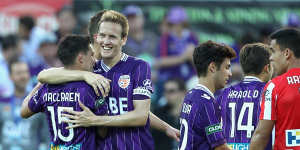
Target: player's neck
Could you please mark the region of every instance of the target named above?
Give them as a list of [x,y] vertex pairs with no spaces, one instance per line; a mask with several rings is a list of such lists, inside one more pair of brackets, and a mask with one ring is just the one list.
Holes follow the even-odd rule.
[[114,57],[112,58],[103,58],[103,61],[105,65],[111,68],[114,66],[120,61],[123,54],[122,52],[120,53]]
[[215,85],[212,78],[208,76],[204,77],[199,77],[199,82],[198,83],[203,85],[207,87],[212,93],[215,93],[216,89],[215,90]]
[[288,70],[292,69],[293,68],[300,68],[300,59],[293,59],[295,60],[291,61],[289,67],[288,65]]
[[255,77],[264,82],[267,82],[265,81],[266,79],[266,78],[264,74],[262,73],[258,75],[252,74],[245,74],[244,77],[249,76]]
[[22,88],[15,88],[15,92],[14,93],[15,97],[17,97],[21,99],[25,96],[25,94],[26,90]]

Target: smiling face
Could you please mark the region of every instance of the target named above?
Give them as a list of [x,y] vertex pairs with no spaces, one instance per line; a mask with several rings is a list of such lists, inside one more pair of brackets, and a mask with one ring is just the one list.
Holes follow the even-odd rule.
[[113,59],[116,57],[121,55],[121,50],[123,45],[125,45],[126,39],[121,37],[122,29],[121,25],[119,24],[114,23],[110,22],[102,22],[99,28],[99,32],[98,34],[97,41],[99,44],[99,48],[101,56],[104,59]]
[[230,68],[231,64],[230,65],[230,60],[229,58],[225,58],[224,60],[218,69],[216,70],[214,78],[216,90],[219,89],[224,88],[226,85],[229,79],[232,75]]

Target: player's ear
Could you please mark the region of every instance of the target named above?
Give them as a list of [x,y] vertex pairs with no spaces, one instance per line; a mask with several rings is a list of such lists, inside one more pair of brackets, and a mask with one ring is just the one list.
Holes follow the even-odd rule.
[[285,55],[286,59],[290,59],[293,55],[294,57],[294,55],[293,51],[288,48],[287,47],[284,51],[284,57]]
[[77,63],[82,64],[84,62],[83,57],[83,53],[80,52],[76,58]]
[[215,73],[217,69],[215,62],[211,62],[208,66],[208,72]]
[[127,36],[126,36],[122,38],[121,37],[122,46],[124,46],[126,44],[127,40]]

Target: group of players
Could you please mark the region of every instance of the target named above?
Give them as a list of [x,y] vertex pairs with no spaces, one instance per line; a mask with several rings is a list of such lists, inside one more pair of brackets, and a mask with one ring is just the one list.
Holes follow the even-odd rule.
[[[111,150],[121,149],[140,150],[154,150],[154,145],[149,128],[155,128],[164,132],[169,136],[180,142],[179,150],[192,149],[206,150],[211,149],[248,149],[251,138],[250,150],[264,149],[269,140],[273,128],[276,124],[274,149],[295,149],[300,148],[300,127],[297,123],[297,99],[300,99],[300,50],[297,45],[300,41],[300,31],[293,29],[282,29],[271,35],[271,46],[260,44],[250,44],[243,47],[240,54],[241,65],[246,76],[242,82],[224,90],[217,100],[213,97],[215,91],[224,87],[231,76],[230,65],[230,60],[236,56],[235,52],[228,46],[209,41],[196,47],[193,55],[194,63],[199,79],[199,84],[193,89],[188,92],[184,100],[180,119],[181,125],[180,132],[161,120],[150,112],[150,99],[152,91],[151,74],[149,65],[144,61],[128,55],[122,52],[122,48],[126,43],[129,28],[127,18],[120,13],[112,10],[103,10],[92,17],[89,24],[89,36],[71,35],[67,36],[59,43],[58,56],[64,66],[63,68],[53,68],[42,71],[37,78],[42,84],[38,84],[24,100],[21,112],[22,117],[26,118],[43,111],[47,116],[51,137],[51,149],[77,149],[88,150],[92,149]],[[268,83],[264,89],[265,83],[271,79],[273,69],[278,76]]]

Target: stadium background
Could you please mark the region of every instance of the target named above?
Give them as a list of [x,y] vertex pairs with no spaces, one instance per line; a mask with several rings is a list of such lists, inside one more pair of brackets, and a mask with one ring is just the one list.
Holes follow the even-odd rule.
[[[138,6],[142,11],[145,18],[144,29],[148,33],[155,35],[155,44],[158,45],[162,34],[161,27],[163,21],[169,10],[175,6],[179,6],[185,9],[188,18],[186,22],[188,25],[188,29],[196,35],[200,43],[211,40],[227,44],[234,47],[237,52],[243,44],[255,42],[263,42],[268,33],[283,26],[289,26],[296,27],[300,26],[300,0],[205,0],[106,0],[54,0],[0,0],[0,46],[7,35],[13,35],[18,36],[19,17],[25,15],[30,15],[34,17],[38,26],[44,29],[46,33],[38,39],[40,42],[37,49],[40,49],[43,42],[54,40],[50,38],[60,27],[55,14],[62,9],[67,7],[72,9],[77,23],[71,33],[86,33],[87,24],[90,17],[100,10],[105,9],[111,9],[123,12],[126,7],[132,5]],[[164,81],[160,81],[160,77],[157,68],[153,67],[153,78],[155,91],[152,101],[152,109],[159,117],[178,128],[178,110],[181,106],[175,107],[174,105],[180,104],[185,91],[180,89],[169,91],[171,93],[165,93],[164,89]],[[1,78],[0,87],[0,103],[4,103],[5,99],[13,94],[13,90],[6,92],[7,83],[12,82],[9,77],[8,64],[10,63],[3,57],[2,50],[0,56],[0,74]],[[156,139],[157,149],[175,149],[177,143],[167,138],[164,134],[157,131],[153,131],[154,138]],[[242,76],[242,72],[236,59],[232,68],[233,74],[231,84],[241,80]],[[137,56],[146,60],[153,66],[156,59],[157,55],[151,54],[149,55],[141,55]],[[194,77],[184,82],[189,90],[197,82]],[[36,82],[36,74],[32,75],[27,88],[28,92]],[[43,69],[52,66],[48,64]],[[40,58],[46,56],[36,56]],[[20,49],[24,53],[25,50]],[[159,52],[159,48],[155,50]],[[167,145],[165,147],[160,145]],[[28,62],[29,66],[31,62]]]

